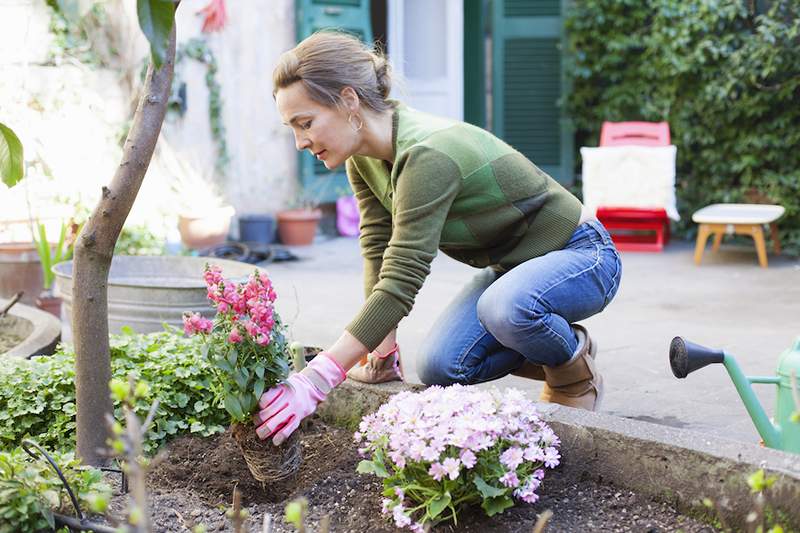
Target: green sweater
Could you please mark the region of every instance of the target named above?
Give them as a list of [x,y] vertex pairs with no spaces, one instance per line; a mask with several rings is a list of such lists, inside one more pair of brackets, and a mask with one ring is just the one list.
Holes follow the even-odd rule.
[[347,174],[358,202],[360,214],[360,243],[365,263],[366,302],[359,313],[346,329],[372,351],[412,308],[415,297],[430,271],[430,264],[439,249],[455,259],[475,267],[491,266],[499,270],[508,270],[525,261],[563,247],[577,228],[582,205],[575,197],[521,154],[491,134],[475,126],[423,113],[398,103],[393,118],[394,164],[389,166],[385,161],[363,156],[353,156],[346,161]]

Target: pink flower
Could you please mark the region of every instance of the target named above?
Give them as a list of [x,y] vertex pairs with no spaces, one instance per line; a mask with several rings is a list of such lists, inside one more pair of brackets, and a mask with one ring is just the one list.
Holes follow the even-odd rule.
[[462,463],[468,469],[473,468],[477,460],[475,454],[467,449],[462,451],[460,455],[460,459]]
[[508,471],[498,480],[504,485],[511,488],[519,486],[519,479],[514,471]]
[[242,337],[240,333],[238,328],[233,328],[230,333],[228,337],[228,341],[235,344],[240,342],[242,341]]
[[409,516],[405,513],[402,505],[398,505],[393,508],[393,517],[397,526],[401,528],[410,525],[412,521]]
[[553,447],[548,447],[545,451],[544,463],[546,467],[552,468],[556,467],[559,463],[560,455],[557,449]]
[[428,472],[434,480],[439,481],[447,474],[447,471],[441,463],[435,462],[429,468]]
[[206,333],[210,333],[213,328],[213,322],[207,318],[203,317],[198,313],[190,314],[187,313],[183,316],[184,330],[187,335],[192,335],[199,332]]
[[500,462],[504,465],[510,470],[515,470],[521,463],[523,459],[523,450],[517,447],[513,447],[506,450],[500,457]]
[[460,469],[460,461],[455,458],[448,458],[444,460],[442,465],[448,476],[452,480],[456,479],[459,475]]

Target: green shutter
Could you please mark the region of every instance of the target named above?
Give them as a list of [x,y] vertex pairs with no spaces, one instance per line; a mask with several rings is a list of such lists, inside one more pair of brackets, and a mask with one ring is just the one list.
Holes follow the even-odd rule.
[[563,39],[562,0],[494,0],[492,18],[493,57],[492,128],[495,133],[534,162],[538,166],[562,183],[571,183],[573,179],[573,151],[572,128],[558,103],[566,89],[560,45]]
[[[350,33],[367,42],[372,42],[372,33],[370,19],[370,0],[296,0],[296,34],[298,42],[315,32],[324,29],[336,29]],[[343,166],[331,171],[325,168],[324,164],[308,152],[299,153],[299,174],[305,198],[325,202],[335,201],[338,197],[351,192]]]

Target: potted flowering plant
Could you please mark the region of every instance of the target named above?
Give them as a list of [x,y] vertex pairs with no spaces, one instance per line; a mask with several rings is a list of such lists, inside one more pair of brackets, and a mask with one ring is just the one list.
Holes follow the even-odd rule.
[[451,519],[456,523],[458,511],[468,506],[479,504],[490,517],[514,505],[514,498],[530,503],[538,501],[537,491],[545,475],[545,469],[559,465],[558,438],[538,416],[533,402],[526,399],[521,391],[513,389],[501,391],[454,385],[446,388],[434,386],[420,393],[403,392],[394,396],[376,412],[363,418],[354,440],[360,444],[359,452],[371,459],[361,461],[357,470],[362,473],[372,473],[383,479],[384,490],[383,513],[392,516],[396,525],[420,532],[437,523]]
[[282,446],[277,447],[259,439],[252,424],[252,416],[258,408],[258,402],[263,392],[285,380],[289,373],[291,358],[280,319],[274,308],[276,294],[266,273],[257,269],[245,282],[237,282],[224,278],[220,266],[206,265],[204,275],[208,297],[217,311],[213,320],[196,313],[184,315],[184,331],[190,335],[199,334],[205,338],[203,354],[212,364],[216,378],[212,386],[214,393],[231,417],[231,431],[255,479],[264,483],[278,481],[294,475],[300,463],[300,443],[297,434]]

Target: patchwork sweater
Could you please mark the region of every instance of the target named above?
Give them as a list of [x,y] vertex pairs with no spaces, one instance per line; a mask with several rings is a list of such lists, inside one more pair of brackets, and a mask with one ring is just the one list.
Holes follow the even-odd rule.
[[578,225],[581,209],[579,200],[513,148],[481,128],[417,111],[397,103],[393,115],[394,164],[364,156],[353,156],[346,161],[347,174],[358,203],[360,214],[360,244],[364,261],[365,304],[346,329],[370,350],[374,349],[411,309],[418,292],[429,273],[431,262],[439,250],[455,259],[475,267],[489,267],[505,272],[530,259],[561,248],[566,244]]

